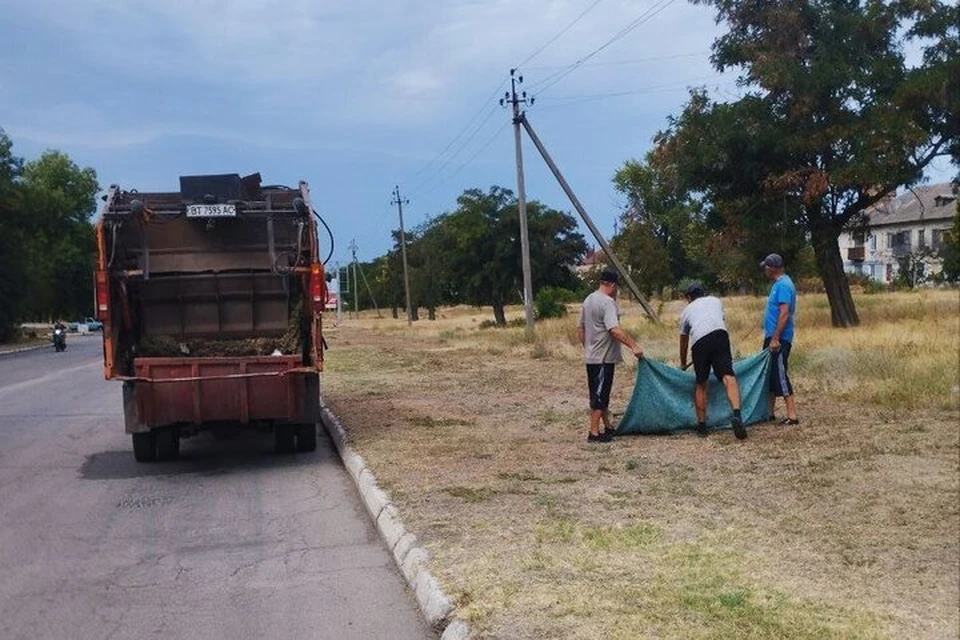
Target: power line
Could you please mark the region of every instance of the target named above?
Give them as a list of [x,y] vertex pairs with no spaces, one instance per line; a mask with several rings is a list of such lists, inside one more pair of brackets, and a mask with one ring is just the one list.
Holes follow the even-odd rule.
[[[669,93],[679,91],[685,91],[689,85],[677,85],[672,87],[668,86],[620,92],[614,92],[606,94],[596,94],[591,96],[575,97],[571,96],[565,101],[554,103],[549,103],[540,108],[539,111],[550,110],[612,98],[635,95],[661,93]],[[719,87],[736,86],[736,81],[731,81],[723,84],[711,85],[714,89],[719,89]],[[542,98],[545,102],[548,98]]]
[[470,143],[476,136],[486,125],[497,111],[497,106],[495,102],[478,126],[467,136],[454,152],[448,156],[438,168],[428,176],[415,185],[412,191],[412,195],[420,194],[420,190],[441,175],[444,170]]
[[571,73],[601,52],[630,33],[638,27],[651,19],[675,2],[675,0],[658,0],[656,3],[598,47],[561,70],[549,75],[531,87],[532,92],[535,88],[538,93],[542,93],[562,80]]
[[[497,87],[481,105],[477,112],[473,115],[467,123],[449,142],[440,153],[435,156],[427,163],[411,176],[415,177],[423,173],[443,157],[477,120],[491,103],[495,104],[495,100],[499,95],[501,91],[509,79],[504,78]],[[456,152],[450,157],[454,157],[459,152]]]
[[510,123],[508,122],[502,124],[484,144],[466,161],[462,164],[451,174],[427,190],[419,192],[417,195],[425,195],[434,191],[444,184],[448,182],[461,172],[463,169],[469,165],[484,151],[492,144],[497,137]]
[[534,52],[521,62],[513,67],[518,68],[523,67],[537,56],[554,42],[562,36],[581,20],[586,15],[599,4],[603,0],[596,0],[582,12],[570,23]]
[[585,63],[611,45],[623,38],[638,27],[651,19],[672,4],[676,0],[659,0],[652,7],[604,43],[589,53],[573,63],[566,69],[550,76],[539,83],[541,85],[537,89],[538,94],[542,93],[562,80]]
[[388,219],[392,219],[393,213],[392,206],[387,206],[384,211],[380,214],[376,220],[375,227],[375,233],[378,235],[383,231]]
[[657,85],[630,90],[592,94],[560,96],[549,96],[538,99],[545,102],[564,101],[579,101],[639,94],[665,88],[684,87],[692,84],[721,78],[723,76],[717,74],[709,76],[696,78]]
[[[585,63],[580,66],[584,67],[619,66],[641,64],[650,62],[682,58],[697,57],[709,54],[708,50],[688,53],[663,55],[632,59],[621,60],[602,62],[595,62]],[[571,65],[553,65],[551,66],[535,66],[526,68],[526,72],[535,71],[541,71],[563,69],[567,68]]]

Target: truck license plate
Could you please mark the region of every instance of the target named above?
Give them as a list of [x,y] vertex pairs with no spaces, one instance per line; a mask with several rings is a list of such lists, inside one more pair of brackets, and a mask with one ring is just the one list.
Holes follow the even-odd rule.
[[187,217],[195,217],[199,218],[212,217],[236,217],[236,209],[235,205],[223,204],[218,204],[212,205],[202,204],[196,205],[188,205],[187,210]]

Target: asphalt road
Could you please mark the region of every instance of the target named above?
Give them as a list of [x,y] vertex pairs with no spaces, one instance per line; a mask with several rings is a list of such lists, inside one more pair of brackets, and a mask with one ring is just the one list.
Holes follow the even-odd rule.
[[321,436],[316,454],[273,455],[270,436],[252,434],[221,442],[204,436],[184,441],[180,462],[136,464],[122,424],[119,384],[103,381],[98,336],[70,336],[66,353],[57,354],[51,348],[0,357],[0,639],[111,639],[159,637],[166,639],[406,639],[434,637],[419,617],[415,603],[366,515],[356,491],[327,438]]

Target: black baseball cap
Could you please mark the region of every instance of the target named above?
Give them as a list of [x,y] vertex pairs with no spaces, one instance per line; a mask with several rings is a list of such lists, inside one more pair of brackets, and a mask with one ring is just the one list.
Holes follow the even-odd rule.
[[685,296],[688,298],[703,296],[705,294],[705,290],[703,284],[698,281],[692,281],[687,287],[685,291]]
[[783,258],[779,254],[771,253],[765,257],[763,261],[760,262],[760,267],[762,268],[766,267],[775,268],[783,268],[784,264]]
[[619,284],[619,278],[618,273],[614,271],[609,269],[605,269],[601,274],[600,281],[606,283]]

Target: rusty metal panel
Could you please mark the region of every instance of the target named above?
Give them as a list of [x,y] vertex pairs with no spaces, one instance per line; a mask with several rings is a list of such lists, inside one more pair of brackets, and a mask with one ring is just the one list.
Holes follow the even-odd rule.
[[[241,405],[241,389],[249,382],[245,379],[211,379],[198,382],[198,390],[200,413],[198,423],[214,421],[233,421],[246,422],[243,418],[244,411]],[[215,363],[202,363],[198,365],[198,376],[203,377],[212,377],[242,373],[238,362],[227,363],[223,362]]]
[[[141,423],[152,427],[183,422],[192,422],[194,399],[191,383],[149,384],[137,383],[138,406]],[[135,370],[138,376],[157,378],[189,378],[192,373],[192,365],[188,362],[169,361],[162,363],[145,364],[141,362],[135,362]]]
[[137,379],[136,386],[140,423],[150,427],[172,424],[234,421],[242,423],[260,420],[299,422],[304,419],[304,376],[299,374],[273,375],[300,367],[300,358],[295,356],[240,358],[137,358],[134,363]]
[[233,273],[159,277],[140,283],[141,297],[142,334],[146,336],[219,337],[275,337],[283,334],[288,329],[290,300],[286,277],[267,273]]

